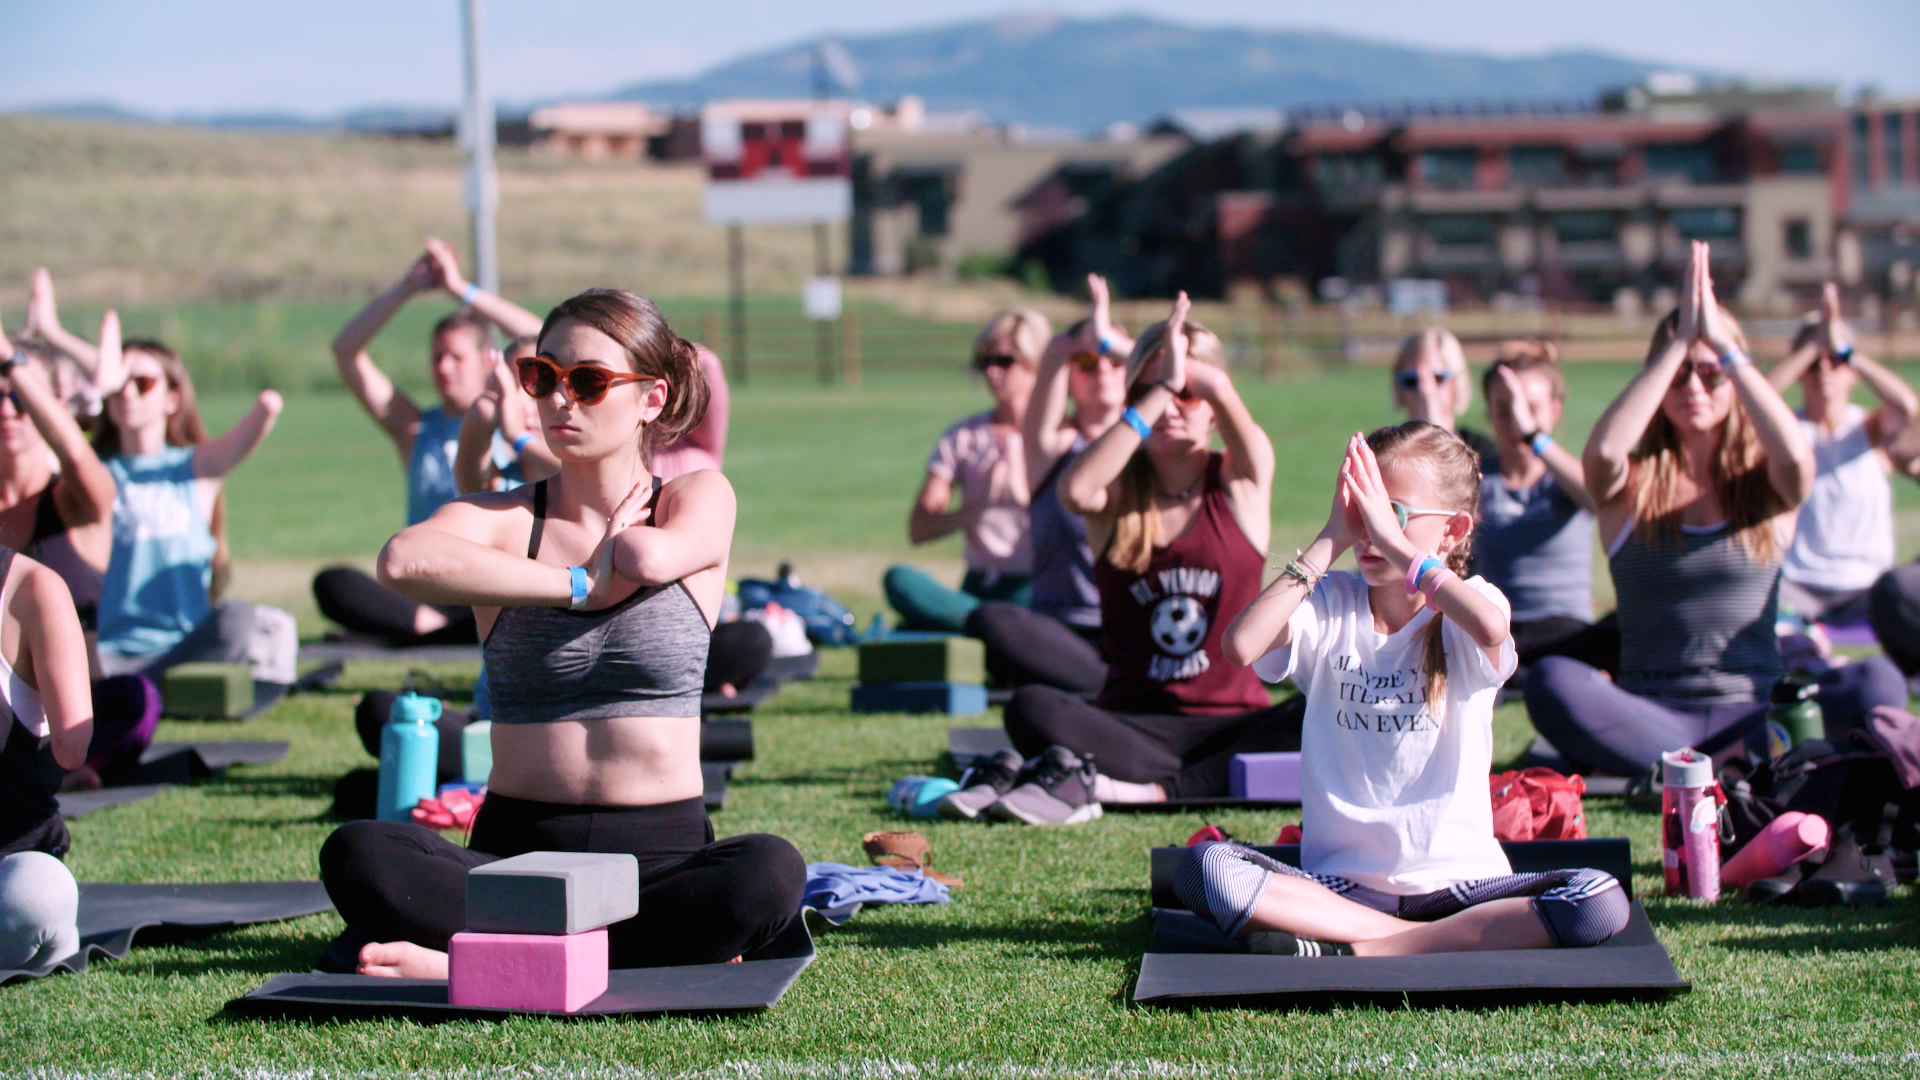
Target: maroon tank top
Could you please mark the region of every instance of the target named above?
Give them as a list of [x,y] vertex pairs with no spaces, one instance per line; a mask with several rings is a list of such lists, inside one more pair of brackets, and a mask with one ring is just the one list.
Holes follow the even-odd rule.
[[1250,668],[1229,664],[1220,648],[1225,626],[1259,594],[1265,559],[1239,527],[1221,477],[1223,454],[1213,453],[1206,469],[1201,506],[1185,531],[1168,546],[1154,550],[1145,573],[1124,572],[1108,561],[1105,551],[1095,563],[1094,578],[1100,597],[1103,642],[1110,669],[1096,705],[1114,712],[1153,714],[1228,714],[1264,708],[1271,704],[1266,690]]

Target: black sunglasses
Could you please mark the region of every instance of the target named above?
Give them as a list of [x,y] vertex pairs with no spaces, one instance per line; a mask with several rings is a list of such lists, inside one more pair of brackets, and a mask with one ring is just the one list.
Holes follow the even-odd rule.
[[1671,385],[1670,389],[1678,389],[1684,386],[1691,375],[1697,375],[1704,389],[1711,391],[1716,389],[1728,379],[1728,372],[1716,363],[1705,363],[1688,360],[1681,364]]
[[[1400,389],[1408,391],[1418,390],[1420,383],[1420,372],[1416,370],[1403,370],[1394,373],[1394,377],[1396,384]],[[1445,385],[1455,373],[1448,369],[1443,369],[1433,373],[1435,383]]]
[[993,368],[1009,368],[1017,362],[1017,358],[1011,354],[999,353],[976,356],[974,363],[976,368],[982,371]]

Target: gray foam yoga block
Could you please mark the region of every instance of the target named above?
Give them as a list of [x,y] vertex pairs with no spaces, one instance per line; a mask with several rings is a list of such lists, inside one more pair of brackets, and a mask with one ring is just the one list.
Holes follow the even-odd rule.
[[467,929],[472,932],[559,935],[582,933],[633,917],[638,911],[638,863],[632,854],[533,852],[472,868],[467,875]]

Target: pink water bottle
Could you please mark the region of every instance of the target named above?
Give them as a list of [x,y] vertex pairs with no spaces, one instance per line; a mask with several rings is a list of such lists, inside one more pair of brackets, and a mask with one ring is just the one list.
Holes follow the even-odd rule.
[[1689,748],[1663,753],[1663,860],[1666,895],[1716,901],[1720,894],[1719,822],[1723,799],[1709,757]]
[[1821,816],[1791,811],[1777,817],[1721,868],[1720,879],[1728,887],[1741,888],[1755,881],[1782,873],[1828,844],[1830,832],[1827,822]]

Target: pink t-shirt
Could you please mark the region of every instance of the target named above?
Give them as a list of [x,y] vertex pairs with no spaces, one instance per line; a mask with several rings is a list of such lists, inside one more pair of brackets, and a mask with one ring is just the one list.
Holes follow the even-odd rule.
[[986,509],[965,535],[965,560],[968,568],[997,573],[1029,574],[1032,564],[1027,505],[1029,497],[1022,440],[1016,429],[995,430],[989,413],[982,413],[954,424],[939,438],[927,463],[927,473],[951,482],[962,496],[962,505],[986,505]]
[[701,423],[672,444],[655,452],[651,470],[664,481],[701,469],[721,470],[729,424],[729,391],[724,369],[718,356],[705,345],[696,344],[695,348],[709,387],[709,403]]

